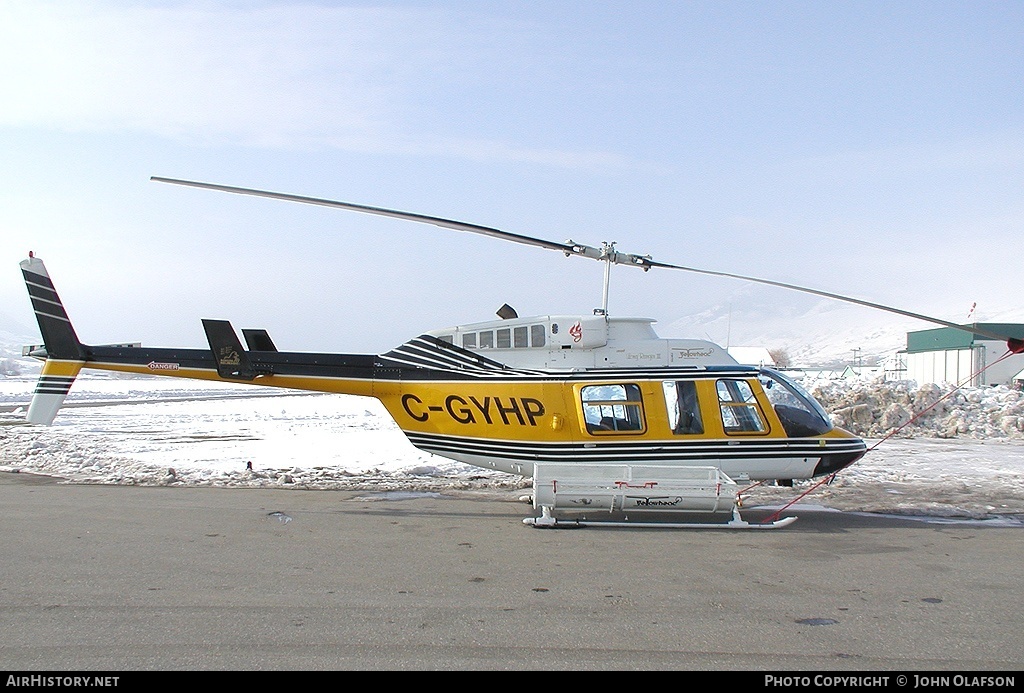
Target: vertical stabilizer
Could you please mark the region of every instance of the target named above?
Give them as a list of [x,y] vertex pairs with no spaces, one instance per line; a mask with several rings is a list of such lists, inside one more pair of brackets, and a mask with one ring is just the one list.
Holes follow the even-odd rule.
[[27,423],[46,425],[51,424],[59,411],[76,377],[83,365],[83,361],[68,361],[52,359],[47,359],[44,364],[31,401],[26,417]]
[[26,419],[29,423],[49,425],[53,421],[85,360],[85,351],[78,338],[41,259],[35,257],[30,253],[29,258],[20,263],[23,274],[45,347],[47,357],[33,396]]
[[20,263],[32,305],[46,349],[48,358],[68,360],[83,360],[84,352],[66,312],[57,294],[41,259],[35,257],[30,253],[30,257]]

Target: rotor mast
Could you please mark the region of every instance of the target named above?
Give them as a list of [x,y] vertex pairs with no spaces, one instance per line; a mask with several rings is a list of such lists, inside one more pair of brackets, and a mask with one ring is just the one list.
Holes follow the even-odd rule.
[[604,268],[603,290],[602,297],[602,307],[594,311],[598,314],[607,318],[608,312],[610,277],[613,253],[615,253],[614,248],[616,242],[603,242],[601,252],[605,267]]
[[616,241],[602,242],[601,249],[574,242],[570,239],[566,241],[561,250],[567,256],[577,255],[601,261],[605,264],[604,271],[602,302],[601,307],[594,310],[595,315],[608,316],[609,291],[611,268],[612,264],[626,264],[640,267],[647,272],[653,264],[650,255],[639,255],[624,253],[615,250]]

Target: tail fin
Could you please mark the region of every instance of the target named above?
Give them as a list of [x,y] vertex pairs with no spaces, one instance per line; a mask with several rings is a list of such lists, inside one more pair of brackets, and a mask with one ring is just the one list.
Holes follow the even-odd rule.
[[84,351],[65,310],[45,268],[43,261],[30,253],[28,258],[20,263],[28,291],[46,349],[48,358],[80,360],[84,358]]
[[26,417],[28,423],[44,425],[49,425],[53,422],[84,363],[83,361],[65,361],[48,358],[44,364],[31,401]]
[[30,423],[49,425],[53,421],[85,360],[85,351],[79,340],[41,259],[34,257],[31,252],[20,264],[46,350],[46,359],[30,405],[26,419]]

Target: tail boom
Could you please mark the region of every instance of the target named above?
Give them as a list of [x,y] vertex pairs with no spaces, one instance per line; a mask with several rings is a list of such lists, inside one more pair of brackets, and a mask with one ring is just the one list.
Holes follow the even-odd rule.
[[264,386],[373,397],[379,357],[374,355],[279,352],[266,330],[243,330],[249,350],[245,350],[228,320],[203,320],[209,344],[209,349],[171,348],[144,348],[137,344],[86,345],[80,342],[42,261],[30,253],[20,264],[44,344],[44,348],[32,347],[29,355],[45,359],[26,419],[29,423],[49,425],[54,419],[82,368],[118,372],[224,382],[245,382]]

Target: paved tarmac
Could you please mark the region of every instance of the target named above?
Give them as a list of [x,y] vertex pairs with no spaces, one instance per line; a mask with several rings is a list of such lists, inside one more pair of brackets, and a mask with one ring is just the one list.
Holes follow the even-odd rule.
[[537,530],[521,523],[534,510],[517,499],[520,492],[461,492],[451,495],[383,494],[331,491],[72,485],[23,474],[0,473],[0,671],[397,670],[704,670],[790,672],[1008,671],[1024,669],[1024,622],[1018,602],[1024,591],[1024,528],[950,525],[796,508],[799,521],[781,530],[757,531],[585,528]]

